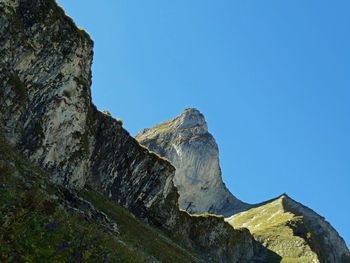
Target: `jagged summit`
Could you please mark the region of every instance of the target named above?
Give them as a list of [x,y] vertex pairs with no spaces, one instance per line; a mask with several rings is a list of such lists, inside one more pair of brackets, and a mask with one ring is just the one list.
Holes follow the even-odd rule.
[[140,143],[146,146],[151,150],[171,161],[176,168],[174,182],[178,189],[180,195],[179,202],[180,208],[194,214],[208,213],[221,214],[225,216],[229,216],[237,212],[250,208],[251,206],[239,200],[229,192],[222,180],[221,172],[219,164],[219,150],[214,138],[208,131],[208,127],[204,117],[199,110],[192,108],[187,108],[181,114],[174,118],[157,125],[153,128],[141,130],[135,137]]

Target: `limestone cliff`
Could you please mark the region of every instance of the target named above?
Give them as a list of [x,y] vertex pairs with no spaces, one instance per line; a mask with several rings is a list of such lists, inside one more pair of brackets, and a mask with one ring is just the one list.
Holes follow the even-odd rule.
[[40,168],[54,182],[75,191],[82,189],[88,185],[123,206],[142,219],[169,232],[183,246],[195,252],[207,261],[226,262],[250,262],[254,256],[254,241],[248,230],[235,230],[221,218],[213,216],[205,217],[193,217],[178,209],[178,193],[173,184],[175,169],[169,162],[143,147],[123,129],[121,122],[104,113],[98,111],[91,101],[90,87],[91,83],[91,68],[93,43],[87,33],[76,27],[74,23],[53,0],[0,0],[0,130],[7,142],[35,166]]
[[[91,101],[91,67],[93,52],[93,42],[85,31],[76,27],[74,23],[53,0],[0,0],[0,196],[8,201],[8,206],[1,206],[0,239],[6,246],[0,246],[1,260],[21,262],[28,256],[34,262],[46,262],[37,257],[50,258],[49,254],[36,253],[31,241],[43,245],[37,231],[47,219],[61,218],[62,222],[68,221],[69,236],[74,240],[76,233],[84,233],[84,228],[93,229],[94,234],[104,236],[104,242],[111,244],[108,253],[113,253],[115,245],[125,253],[124,241],[118,237],[118,229],[123,229],[123,223],[130,222],[131,227],[149,235],[149,240],[133,232],[128,232],[127,238],[137,239],[125,255],[126,260],[131,255],[140,255],[140,262],[188,262],[265,262],[267,257],[282,258],[275,253],[254,240],[248,229],[231,227],[222,216],[207,215],[194,216],[178,209],[178,192],[173,183],[175,169],[168,161],[140,145],[122,126],[122,122],[112,118],[109,114],[98,111]],[[231,210],[237,212],[251,207],[231,196],[222,182],[217,158],[218,154],[215,142],[207,132],[205,121],[197,111],[188,110],[178,127],[182,134],[178,139],[189,138],[189,143],[203,147],[207,144],[208,155],[204,152],[199,156],[207,158],[208,164],[198,162],[211,173],[199,189],[218,202],[212,204],[208,198],[203,206],[198,202],[190,205],[189,211],[207,211],[226,214]],[[321,223],[316,224],[313,216],[305,216],[305,222],[309,225],[314,225],[312,232],[319,236],[324,234],[328,238],[321,242],[322,247],[328,244],[327,251],[334,249],[336,254],[344,252],[337,236]],[[29,240],[27,234],[18,239],[8,229],[19,232],[18,225],[32,233],[33,238]],[[152,245],[138,244],[142,239],[173,251],[152,251]],[[307,214],[301,207],[292,205],[293,213]],[[191,149],[183,144],[186,157],[194,158]],[[22,217],[28,217],[35,227],[27,227]],[[82,254],[76,253],[72,262],[81,262]],[[195,167],[198,181],[204,169]],[[100,245],[98,253],[105,253],[106,246]],[[58,234],[62,237],[67,233],[63,226]],[[46,244],[48,253],[52,247],[50,238]],[[313,252],[320,253],[327,259],[330,253]],[[145,248],[145,253],[137,251],[140,247]],[[134,215],[148,223],[137,221]],[[4,184],[11,186],[3,192]],[[81,251],[81,245],[77,244],[77,252]],[[118,204],[128,209],[126,213]],[[95,228],[103,224],[103,229]],[[88,222],[80,221],[84,217]],[[118,260],[120,255],[114,255]]]
[[180,196],[179,201],[180,207],[192,213],[200,213],[209,212],[217,214],[231,215],[225,220],[235,227],[247,227],[258,242],[268,249],[265,253],[257,253],[264,262],[279,262],[281,259],[286,262],[332,262],[336,263],[349,262],[350,258],[350,253],[344,241],[332,226],[316,213],[285,195],[272,201],[256,205],[248,205],[235,198],[226,188],[222,181],[219,163],[218,148],[212,135],[210,135],[203,115],[197,109],[187,109],[175,118],[160,124],[150,129],[144,129],[135,136],[140,142],[151,150],[170,160],[176,168],[174,182],[178,188]]
[[228,216],[241,211],[245,210],[251,206],[239,200],[229,192],[222,180],[221,172],[219,164],[219,154],[218,147],[213,137],[208,131],[208,127],[203,115],[197,109],[189,108],[175,118],[160,124],[150,129],[145,129],[139,132],[135,137],[139,142],[147,147],[152,151],[168,159],[176,168],[174,182],[180,194],[179,202],[180,208],[188,211],[193,214],[201,214],[206,212]]
[[[87,158],[91,142],[88,138],[89,132],[87,128],[90,103],[90,82],[93,43],[85,32],[76,28],[72,20],[65,16],[63,10],[56,6],[55,1],[19,1],[1,0],[0,5],[0,34],[1,38],[0,55],[1,111],[0,116],[2,127],[2,131],[6,139],[14,145],[32,161],[49,171],[57,182],[73,184],[79,187],[83,186],[88,172]],[[76,165],[71,165],[73,160],[77,160]]]
[[[0,134],[0,254],[0,262],[7,263],[34,262],[56,263],[69,262],[121,262],[125,263],[150,262],[199,263],[204,262],[196,254],[192,253],[175,243],[161,231],[140,220],[115,202],[109,200],[95,190],[87,188],[77,192],[49,181],[49,176],[39,169],[33,166],[7,144]],[[66,249],[59,249],[64,241],[67,245]]]

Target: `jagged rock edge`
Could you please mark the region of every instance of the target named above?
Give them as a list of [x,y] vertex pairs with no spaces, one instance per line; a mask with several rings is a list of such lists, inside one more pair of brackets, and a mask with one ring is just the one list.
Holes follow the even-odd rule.
[[[214,217],[208,219],[199,217],[194,220],[188,215],[178,210],[176,201],[178,195],[173,185],[171,176],[166,178],[161,176],[162,172],[154,169],[165,170],[171,174],[173,170],[171,165],[143,148],[121,127],[120,122],[105,118],[95,110],[91,100],[91,80],[92,42],[90,38],[80,34],[64,15],[61,21],[55,20],[52,7],[53,1],[49,0],[21,1],[14,2],[2,0],[0,4],[3,12],[5,7],[8,15],[13,15],[18,24],[14,26],[5,16],[2,21],[6,26],[7,34],[17,30],[16,41],[9,36],[1,51],[5,60],[0,61],[3,67],[1,79],[2,89],[2,111],[0,116],[3,124],[1,128],[7,140],[18,150],[33,163],[52,176],[54,182],[68,186],[73,189],[80,189],[88,182],[112,199],[116,200],[139,216],[153,224],[175,232],[181,237],[183,244],[218,262],[249,262],[253,254],[252,239],[248,231],[236,231],[222,220]],[[146,161],[146,167],[152,175],[156,175],[155,180],[160,180],[161,186],[167,186],[167,189],[163,187],[154,188],[153,182],[145,182],[142,186],[150,187],[156,195],[151,197],[144,192],[140,192],[141,198],[128,199],[119,191],[117,196],[112,190],[115,180],[104,187],[100,182],[96,182],[96,174],[90,176],[93,170],[105,173],[96,165],[97,144],[104,144],[103,138],[94,137],[96,132],[103,133],[103,125],[109,125],[126,138],[136,149],[128,149],[136,152],[148,160],[138,160],[141,164]],[[55,115],[59,110],[66,111],[67,107],[74,113],[80,113],[73,119],[80,124],[72,127]],[[60,41],[69,41],[64,49],[49,49],[27,36],[32,36],[47,41],[47,45],[57,44],[60,48]],[[69,34],[80,42],[75,42],[71,38],[54,29],[55,24],[45,24],[44,22],[51,19],[64,29],[73,29]],[[70,70],[64,82],[60,81],[66,77],[59,73],[52,73],[49,67],[56,64],[55,69],[64,70],[66,65]],[[47,63],[39,63],[40,67],[34,67],[44,51],[50,55],[44,58]],[[73,96],[68,92],[77,92],[83,96],[73,97],[78,102],[74,104],[66,103]],[[9,111],[7,102],[16,109],[16,115],[5,114]],[[62,39],[52,42],[48,42],[56,31]],[[205,230],[197,240],[196,231],[199,227]],[[182,218],[184,224],[175,228],[178,218]],[[59,52],[71,56],[66,64],[67,58],[59,56]],[[17,83],[9,84],[12,74]],[[227,236],[228,243],[217,242]],[[27,46],[15,46],[15,42],[21,42]],[[58,138],[50,139],[53,130]],[[59,76],[53,87],[53,76]],[[68,128],[72,129],[66,134],[61,132]],[[41,35],[48,28],[49,35]],[[91,118],[90,114],[96,114],[99,118]],[[117,170],[129,176],[128,171]],[[209,220],[214,221],[215,225],[211,226]],[[109,174],[112,178],[116,179],[115,174]],[[21,88],[21,93],[17,93],[17,88]],[[23,11],[23,17],[17,15]],[[36,95],[41,95],[39,102]],[[216,228],[217,232],[208,231]],[[191,233],[185,231],[187,226]],[[23,103],[18,104],[20,97]],[[153,166],[147,167],[150,161]],[[77,48],[82,53],[76,53]],[[47,156],[48,151],[53,156]],[[145,204],[145,199],[151,203]],[[80,68],[75,67],[74,61]],[[127,181],[131,185],[135,182]],[[34,50],[28,50],[29,46]],[[74,154],[67,156],[69,152]]]

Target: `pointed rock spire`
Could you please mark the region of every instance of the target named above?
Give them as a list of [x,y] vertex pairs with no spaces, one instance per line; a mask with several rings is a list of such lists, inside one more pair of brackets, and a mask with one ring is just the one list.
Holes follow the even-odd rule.
[[193,108],[186,108],[179,116],[175,118],[177,123],[179,124],[178,129],[183,129],[199,127],[204,132],[208,132],[208,129],[207,124],[203,115],[197,109]]
[[157,125],[150,129],[145,129],[139,132],[135,137],[139,142],[163,157],[166,157],[175,166],[176,170],[174,182],[178,189],[180,195],[179,200],[179,204],[180,208],[194,214],[200,214],[208,212],[215,214],[222,214],[226,217],[250,207],[250,205],[242,202],[232,195],[226,187],[222,180],[221,171],[219,164],[219,150],[214,138],[208,131],[208,127],[204,117],[196,108],[187,108],[178,116],[172,119]]

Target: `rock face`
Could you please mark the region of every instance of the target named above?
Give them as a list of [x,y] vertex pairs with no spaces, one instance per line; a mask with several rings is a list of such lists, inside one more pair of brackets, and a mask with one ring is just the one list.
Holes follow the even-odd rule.
[[[268,256],[280,257],[255,241],[247,228],[235,229],[226,222],[222,216],[193,216],[177,208],[179,195],[173,183],[175,168],[166,160],[141,145],[123,129],[121,121],[112,118],[108,112],[103,113],[98,111],[91,101],[91,68],[93,43],[87,33],[77,28],[72,20],[68,18],[54,0],[0,0],[0,129],[1,137],[24,158],[30,161],[31,166],[36,166],[58,186],[67,190],[61,193],[77,206],[72,208],[88,212],[99,221],[110,224],[112,230],[116,227],[97,210],[93,210],[86,200],[75,197],[75,193],[87,186],[127,208],[136,216],[168,233],[180,245],[198,255],[207,262],[260,262]],[[190,138],[189,144],[193,143],[199,147],[209,146],[201,154],[207,161],[198,163],[210,172],[209,176],[197,190],[212,196],[217,202],[210,204],[206,198],[207,205],[193,204],[188,208],[225,214],[232,206],[236,212],[250,207],[231,196],[222,183],[218,164],[216,143],[208,133],[205,122],[199,113],[189,109],[181,122],[175,123],[183,135],[174,139]],[[327,237],[320,244],[326,246],[327,251],[333,249],[335,254],[318,252],[334,262],[349,254],[343,252],[341,240],[312,214],[304,217],[306,223],[313,226],[313,233]],[[289,207],[298,213],[307,214],[302,206],[296,206],[292,203]],[[184,150],[187,149],[186,158],[194,158],[190,147],[186,148],[184,143]],[[203,168],[190,168],[198,173],[198,181]],[[170,136],[159,140],[170,140],[174,137]],[[195,180],[189,184],[195,187]],[[189,135],[197,132],[195,136]]]
[[285,194],[276,199],[244,212],[239,213],[231,217],[226,219],[230,224],[236,227],[247,227],[253,234],[256,240],[272,251],[281,256],[283,260],[294,262],[318,262],[341,263],[350,261],[350,254],[343,239],[338,234],[334,228],[320,216],[310,209],[295,201]]
[[269,250],[256,253],[262,262],[278,262],[282,259],[297,262],[331,262],[338,263],[350,261],[350,254],[344,241],[332,226],[316,213],[285,195],[271,201],[256,205],[249,205],[238,200],[229,192],[222,181],[219,163],[218,148],[212,135],[210,135],[203,115],[197,109],[186,109],[183,113],[173,119],[160,124],[150,129],[144,129],[135,136],[139,142],[158,154],[169,159],[176,168],[174,183],[178,187],[180,196],[179,201],[180,207],[191,213],[201,214],[206,212],[231,216],[225,220],[235,227],[247,227],[258,242]]
[[139,132],[135,137],[139,142],[161,156],[167,158],[175,166],[176,170],[174,181],[180,195],[179,202],[180,208],[185,210],[193,214],[211,213],[216,214],[221,214],[227,217],[233,214],[250,208],[251,206],[239,200],[229,192],[222,180],[219,162],[219,154],[218,147],[213,137],[208,131],[208,127],[203,115],[197,109],[189,108],[175,118],[160,124],[150,129],[145,129]]
[[54,182],[69,188],[73,191],[81,189],[87,184],[128,209],[137,216],[154,225],[162,228],[178,239],[180,244],[194,251],[207,261],[224,262],[250,262],[254,256],[254,241],[248,230],[235,230],[220,217],[193,217],[178,209],[178,193],[173,184],[175,169],[169,162],[143,147],[123,129],[121,121],[113,119],[110,115],[99,112],[92,103],[90,94],[92,51],[93,43],[88,34],[76,27],[74,23],[53,0],[0,0],[0,130],[5,139],[19,152],[34,165],[41,168]]
[[[57,182],[70,184],[79,187],[84,186],[88,171],[88,161],[89,149],[92,143],[89,139],[90,131],[88,127],[88,114],[90,106],[90,94],[92,53],[93,43],[87,34],[75,26],[72,20],[65,16],[63,10],[58,7],[54,1],[47,1],[41,0],[27,1],[0,0],[0,32],[1,38],[0,55],[0,113],[0,118],[2,125],[2,131],[6,139],[14,145],[32,162],[45,168]],[[75,165],[70,164],[75,161]]]

